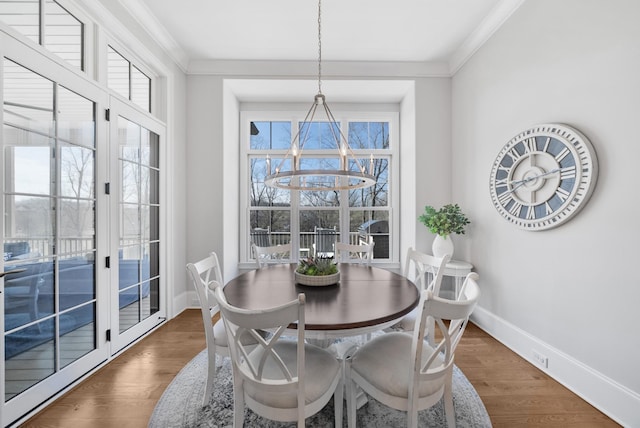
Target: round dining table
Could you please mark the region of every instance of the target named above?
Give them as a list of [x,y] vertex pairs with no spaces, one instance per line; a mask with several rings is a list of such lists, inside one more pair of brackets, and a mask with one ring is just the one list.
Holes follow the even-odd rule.
[[225,297],[231,305],[246,309],[265,309],[286,303],[296,299],[299,293],[305,293],[305,331],[307,336],[319,339],[325,339],[366,334],[391,326],[417,306],[419,299],[419,291],[413,282],[398,274],[379,268],[363,265],[342,263],[338,265],[340,276],[338,284],[322,286],[309,286],[296,283],[294,275],[297,264],[276,264],[244,273],[230,281],[224,288]]

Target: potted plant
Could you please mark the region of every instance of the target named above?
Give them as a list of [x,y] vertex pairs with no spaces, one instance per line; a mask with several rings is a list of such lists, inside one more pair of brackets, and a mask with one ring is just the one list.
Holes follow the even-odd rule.
[[310,257],[305,259],[301,259],[295,272],[296,282],[303,285],[313,285],[315,286],[336,284],[339,280],[340,273],[339,272],[337,266],[332,257]]
[[453,244],[449,235],[453,233],[458,234],[465,234],[465,228],[470,222],[466,215],[462,211],[458,204],[448,204],[437,210],[431,206],[426,206],[423,214],[418,217],[418,220],[424,224],[431,232],[437,235],[432,246],[433,255],[437,257],[442,257],[446,254],[453,255]]

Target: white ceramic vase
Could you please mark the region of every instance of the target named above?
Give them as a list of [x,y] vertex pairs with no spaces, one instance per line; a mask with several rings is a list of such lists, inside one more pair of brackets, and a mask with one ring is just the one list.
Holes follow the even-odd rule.
[[454,246],[449,234],[445,237],[439,236],[441,235],[436,235],[432,245],[432,252],[435,257],[440,258],[444,257],[444,255],[448,254],[452,256],[454,251]]

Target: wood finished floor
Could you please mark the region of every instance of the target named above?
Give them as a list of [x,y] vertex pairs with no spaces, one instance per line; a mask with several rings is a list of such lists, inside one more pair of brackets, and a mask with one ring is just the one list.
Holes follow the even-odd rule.
[[[105,428],[145,428],[156,403],[166,387],[183,366],[205,347],[200,311],[187,310],[121,355],[71,391],[25,423],[23,427]],[[475,326],[470,324],[456,352],[456,363],[475,387],[487,409],[494,427],[618,427],[616,423]]]

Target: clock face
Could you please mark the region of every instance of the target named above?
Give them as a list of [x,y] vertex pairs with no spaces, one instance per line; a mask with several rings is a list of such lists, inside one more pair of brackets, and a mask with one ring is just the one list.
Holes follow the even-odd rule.
[[588,139],[578,131],[566,125],[558,124],[543,124],[531,128],[517,135],[504,146],[496,158],[491,171],[490,182],[490,190],[493,203],[500,214],[510,222],[525,230],[543,230],[558,226],[571,218],[588,200],[595,186],[598,172],[597,157]]

